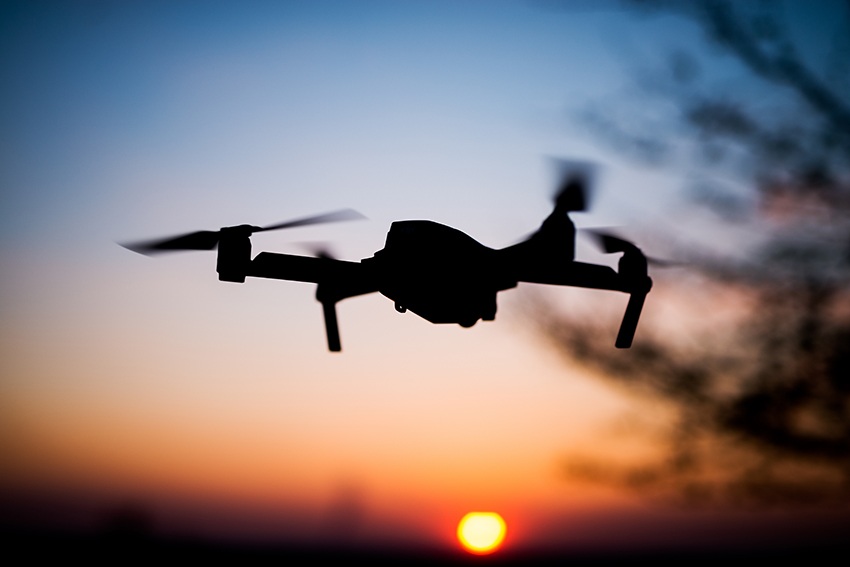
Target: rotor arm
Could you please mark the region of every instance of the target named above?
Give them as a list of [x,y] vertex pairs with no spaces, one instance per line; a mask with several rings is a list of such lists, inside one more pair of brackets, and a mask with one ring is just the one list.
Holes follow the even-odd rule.
[[606,290],[628,292],[629,288],[625,283],[622,277],[614,270],[607,266],[572,261],[555,266],[547,265],[536,266],[532,269],[525,269],[516,279],[523,282],[577,287]]
[[248,276],[285,280],[317,283],[316,298],[322,305],[328,345],[330,352],[341,352],[341,342],[335,304],[344,299],[379,291],[372,268],[361,263],[345,261],[328,258],[321,258],[262,252],[252,261],[248,272]]
[[334,278],[345,278],[360,267],[358,263],[322,258],[266,252],[262,252],[255,257],[248,268],[247,275],[253,277],[317,283]]
[[605,290],[618,291],[631,294],[620,326],[615,344],[617,348],[625,349],[631,346],[646,297],[652,286],[652,281],[646,273],[646,260],[641,256],[629,254],[620,260],[618,272],[606,266],[574,262],[555,268],[540,269],[533,273],[525,274],[520,281],[545,284],[562,285]]

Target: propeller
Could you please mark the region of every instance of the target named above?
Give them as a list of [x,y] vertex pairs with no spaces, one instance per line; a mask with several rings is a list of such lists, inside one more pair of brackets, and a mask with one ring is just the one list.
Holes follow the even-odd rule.
[[555,193],[553,198],[556,207],[566,211],[574,211],[579,212],[587,210],[591,196],[596,166],[590,162],[578,160],[559,158],[553,158],[553,162],[557,172],[558,179]]
[[326,241],[308,241],[304,242],[297,242],[296,245],[305,250],[311,255],[315,257],[329,259],[337,259],[338,255],[334,253],[332,245]]
[[[125,248],[144,255],[150,255],[167,252],[185,250],[212,250],[218,245],[221,233],[220,231],[198,231],[166,238],[121,244]],[[306,217],[291,220],[262,227],[249,225],[243,225],[237,228],[242,228],[250,234],[261,232],[325,223],[362,219],[367,218],[353,209],[343,209],[337,211]]]
[[589,233],[594,236],[600,246],[605,253],[611,253],[631,251],[640,251],[638,247],[631,242],[607,232],[596,230],[588,230]]
[[642,250],[630,241],[605,231],[591,229],[587,229],[586,232],[592,235],[596,241],[605,253],[616,253],[621,252],[625,253],[632,252],[636,252],[645,258],[647,264],[659,267],[673,267],[681,265],[683,263],[675,261],[650,257],[643,254]]

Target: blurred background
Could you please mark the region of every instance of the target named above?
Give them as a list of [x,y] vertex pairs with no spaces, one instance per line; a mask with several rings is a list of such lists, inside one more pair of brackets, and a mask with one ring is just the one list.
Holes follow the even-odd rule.
[[[140,2],[0,2],[0,519],[6,528],[95,535],[117,531],[194,541],[458,551],[456,524],[469,510],[495,510],[508,523],[504,554],[699,549],[846,547],[850,524],[850,307],[847,279],[850,262],[850,6],[845,2],[515,0]],[[341,258],[356,261],[380,249],[392,220],[428,219],[454,226],[490,247],[507,247],[532,232],[549,212],[556,180],[552,157],[594,163],[593,208],[574,217],[579,228],[604,227],[634,240],[649,255],[673,261],[650,270],[655,282],[631,351],[612,348],[627,296],[605,292],[527,285],[500,294],[498,319],[466,328],[430,324],[375,293],[339,304],[343,353],[327,353],[321,312],[312,284],[261,280],[236,285],[217,281],[214,253],[192,252],[149,258],[120,247],[123,242],[245,223],[263,225],[352,206],[368,219],[257,235],[253,249],[306,255],[319,242]],[[580,230],[577,259],[615,265],[617,256],[600,254]]]

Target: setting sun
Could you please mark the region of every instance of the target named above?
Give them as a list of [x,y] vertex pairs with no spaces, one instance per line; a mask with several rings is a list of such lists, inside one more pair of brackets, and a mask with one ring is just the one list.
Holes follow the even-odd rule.
[[492,512],[470,512],[463,517],[458,525],[457,531],[458,539],[465,549],[471,553],[483,555],[496,551],[500,546],[505,536],[506,525],[503,519],[499,514]]

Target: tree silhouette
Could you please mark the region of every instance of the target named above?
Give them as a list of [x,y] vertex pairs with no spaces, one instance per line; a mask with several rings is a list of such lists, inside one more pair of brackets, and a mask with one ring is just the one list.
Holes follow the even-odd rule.
[[645,96],[632,100],[613,99],[587,110],[582,118],[598,136],[628,154],[658,166],[687,166],[690,196],[694,205],[715,212],[719,230],[745,230],[748,237],[739,254],[727,254],[705,247],[688,247],[689,274],[677,277],[656,273],[655,303],[684,294],[696,322],[712,315],[713,310],[734,305],[728,318],[686,328],[687,341],[662,329],[647,316],[630,351],[614,351],[609,332],[590,319],[568,320],[544,305],[533,314],[546,338],[567,357],[597,371],[606,379],[666,403],[677,418],[664,432],[667,451],[662,459],[626,467],[614,466],[603,457],[569,457],[565,469],[570,474],[626,485],[649,494],[703,503],[846,505],[850,491],[850,72],[850,2],[819,38],[820,57],[811,57],[804,36],[795,35],[786,23],[787,13],[779,2],[633,0],[625,4],[643,15],[680,15],[703,33],[696,45],[669,52],[664,68],[638,74]]

